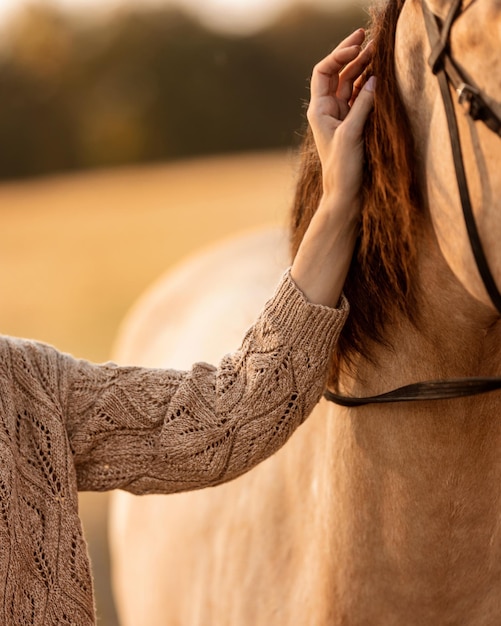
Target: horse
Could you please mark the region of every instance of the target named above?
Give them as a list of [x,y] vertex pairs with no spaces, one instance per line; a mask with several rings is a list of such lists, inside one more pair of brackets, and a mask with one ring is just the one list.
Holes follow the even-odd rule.
[[[279,453],[236,481],[211,490],[148,500],[119,494],[112,518],[111,535],[115,563],[114,580],[123,625],[311,626],[464,624],[481,626],[501,623],[501,402],[499,391],[480,395],[345,406],[322,399],[306,422]],[[352,309],[332,360],[328,386],[335,398],[373,397],[416,382],[498,376],[501,371],[501,314],[495,309],[496,285],[501,284],[501,142],[478,109],[478,94],[495,114],[501,101],[501,2],[495,0],[388,0],[372,12],[374,56],[371,70],[378,78],[374,111],[366,130],[366,173],[363,190],[363,213],[359,242],[345,288]],[[321,170],[310,133],[305,140],[291,222],[291,250],[294,254],[321,197]],[[465,201],[451,135],[444,97],[453,90],[435,79],[450,61],[462,77],[453,104],[477,243],[462,217]],[[153,344],[169,323],[147,309],[134,330]],[[191,274],[170,303],[174,308],[201,283]],[[126,357],[141,364],[151,360],[140,339]],[[206,299],[195,301],[181,316],[195,315]],[[440,35],[430,44],[428,33],[429,15]],[[158,359],[168,366],[176,348]],[[238,276],[226,290],[243,289]],[[210,340],[223,345],[226,330]],[[200,358],[196,344],[188,357]],[[260,247],[250,256],[260,263]],[[208,287],[217,288],[217,271]],[[189,335],[177,338],[182,346]]]

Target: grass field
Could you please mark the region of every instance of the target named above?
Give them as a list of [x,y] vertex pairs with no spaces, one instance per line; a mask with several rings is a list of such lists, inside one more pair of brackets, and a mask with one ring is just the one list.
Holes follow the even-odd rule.
[[[48,342],[79,357],[100,361],[109,360],[118,326],[129,308],[145,288],[168,268],[199,248],[235,232],[265,224],[285,224],[294,183],[294,158],[282,152],[221,157],[145,167],[88,173],[0,185],[0,216],[3,236],[0,248],[0,282],[2,289],[0,312],[0,333],[28,337]],[[117,626],[109,587],[106,541],[106,495],[82,494],[81,511],[91,551],[101,626]]]

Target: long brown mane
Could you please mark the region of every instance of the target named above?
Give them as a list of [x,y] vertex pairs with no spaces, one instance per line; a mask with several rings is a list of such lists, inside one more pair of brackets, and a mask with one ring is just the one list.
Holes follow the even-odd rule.
[[[357,250],[344,288],[351,305],[351,313],[342,334],[332,365],[332,376],[336,380],[342,367],[352,364],[357,354],[370,359],[373,344],[385,342],[385,326],[401,314],[413,320],[415,294],[411,286],[415,284],[413,277],[415,270],[415,230],[421,202],[416,177],[413,142],[409,130],[410,126],[398,89],[394,64],[395,34],[398,18],[405,0],[390,0],[381,8],[373,8],[371,15],[371,36],[374,41],[375,51],[370,73],[378,77],[374,110],[366,129],[366,162],[363,189],[363,214]],[[308,130],[302,147],[300,172],[291,219],[291,248],[294,256],[322,195],[321,167],[311,132]]]

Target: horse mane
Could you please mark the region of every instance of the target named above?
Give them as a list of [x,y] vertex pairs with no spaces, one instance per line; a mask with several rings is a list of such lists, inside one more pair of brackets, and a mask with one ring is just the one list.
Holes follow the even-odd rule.
[[[351,312],[340,338],[331,366],[331,383],[336,381],[342,368],[352,368],[358,355],[372,361],[371,351],[376,344],[387,344],[384,331],[388,323],[402,315],[415,322],[415,242],[416,222],[421,204],[415,164],[413,139],[408,131],[410,125],[398,89],[394,61],[396,24],[405,0],[391,0],[371,10],[371,37],[374,42],[374,56],[368,73],[378,77],[374,109],[367,123],[365,134],[365,167],[362,193],[363,209],[359,236],[354,256],[344,289],[351,306]],[[321,165],[311,132],[308,128],[302,147],[298,182],[291,217],[291,250],[294,257],[320,200],[322,193]]]

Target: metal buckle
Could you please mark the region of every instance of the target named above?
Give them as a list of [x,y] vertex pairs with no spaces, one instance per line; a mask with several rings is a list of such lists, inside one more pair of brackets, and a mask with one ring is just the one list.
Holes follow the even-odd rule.
[[466,111],[469,115],[473,115],[476,111],[474,110],[478,109],[478,104],[474,106],[474,102],[477,102],[480,96],[480,92],[479,89],[469,84],[462,82],[456,90],[458,97],[458,101],[461,106],[465,106]]

